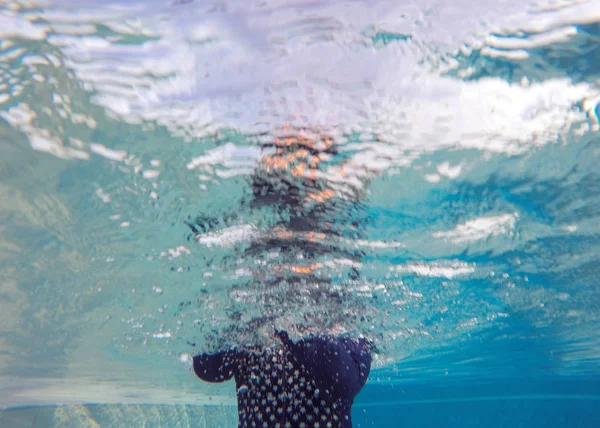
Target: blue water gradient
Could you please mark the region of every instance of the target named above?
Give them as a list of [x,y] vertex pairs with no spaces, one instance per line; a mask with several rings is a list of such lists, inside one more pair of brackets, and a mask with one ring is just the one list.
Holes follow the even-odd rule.
[[596,1],[330,1],[74,1],[10,1],[0,4],[0,410],[0,426],[75,426],[79,423],[131,426],[235,426],[234,386],[200,384],[190,369],[192,355],[246,342],[269,342],[274,329],[286,329],[296,339],[314,332],[368,336],[377,347],[370,381],[358,397],[353,415],[356,426],[599,426],[600,344],[600,118],[600,10]]

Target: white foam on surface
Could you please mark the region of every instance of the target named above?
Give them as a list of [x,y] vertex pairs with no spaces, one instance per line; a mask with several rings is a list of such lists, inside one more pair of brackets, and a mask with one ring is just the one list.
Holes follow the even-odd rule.
[[411,273],[419,276],[432,277],[440,277],[450,279],[471,274],[475,272],[475,265],[463,262],[453,261],[445,263],[440,262],[422,263],[409,263],[390,267],[390,270],[402,273]]
[[513,213],[496,216],[480,217],[458,225],[452,230],[441,232],[435,232],[431,235],[436,238],[446,239],[458,244],[459,243],[471,242],[485,239],[499,235],[505,235],[513,232],[518,215],[517,213]]
[[90,146],[90,150],[95,153],[106,158],[107,159],[117,161],[123,161],[127,156],[127,152],[108,148],[102,144],[98,143],[91,143]]
[[239,242],[246,242],[251,240],[260,235],[254,226],[250,225],[241,225],[239,226],[235,226],[223,229],[217,232],[212,232],[198,236],[197,241],[201,244],[209,246],[213,245],[222,246],[231,246]]

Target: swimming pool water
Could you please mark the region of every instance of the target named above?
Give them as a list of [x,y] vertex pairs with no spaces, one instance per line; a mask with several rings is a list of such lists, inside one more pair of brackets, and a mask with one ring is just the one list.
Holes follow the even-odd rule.
[[295,339],[314,331],[368,335],[377,347],[371,377],[352,410],[355,426],[597,426],[599,421],[600,301],[599,50],[600,10],[596,1],[366,1],[161,1],[10,1],[0,4],[0,410],[1,426],[236,426],[233,385],[204,385],[190,372],[190,356],[227,345],[267,340],[273,328],[285,328]]

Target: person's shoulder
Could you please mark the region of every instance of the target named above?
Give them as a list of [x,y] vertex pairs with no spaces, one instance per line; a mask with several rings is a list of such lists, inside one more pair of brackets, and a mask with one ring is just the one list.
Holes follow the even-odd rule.
[[193,368],[196,375],[201,379],[208,382],[221,382],[230,379],[235,373],[237,364],[236,363],[237,356],[239,351],[233,347],[227,350],[210,354],[208,353],[203,353],[193,357]]

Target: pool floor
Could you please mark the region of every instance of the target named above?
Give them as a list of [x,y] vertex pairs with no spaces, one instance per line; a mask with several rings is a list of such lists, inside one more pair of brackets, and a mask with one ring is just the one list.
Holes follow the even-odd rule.
[[[598,407],[600,400],[569,397],[544,398],[540,398],[449,401],[396,403],[356,405],[353,410],[353,427],[401,427],[508,427],[512,428],[525,427],[600,427],[600,413]],[[0,426],[8,428],[17,427],[41,428],[60,427],[156,427],[167,428],[200,427],[234,428],[238,425],[235,406],[155,405],[68,405],[12,409],[0,412]]]

